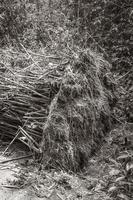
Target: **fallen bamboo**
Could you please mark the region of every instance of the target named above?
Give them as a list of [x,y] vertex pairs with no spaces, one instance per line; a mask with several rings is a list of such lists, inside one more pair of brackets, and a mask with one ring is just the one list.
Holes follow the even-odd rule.
[[10,159],[5,161],[1,161],[0,164],[4,164],[9,162],[16,161],[29,158],[32,158],[33,154],[29,154],[31,155],[23,156],[19,157]]

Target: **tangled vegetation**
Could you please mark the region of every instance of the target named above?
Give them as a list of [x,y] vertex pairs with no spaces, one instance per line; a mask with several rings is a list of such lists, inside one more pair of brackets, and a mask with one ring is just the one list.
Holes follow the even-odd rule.
[[112,142],[117,138],[122,138],[122,143],[118,140],[118,151],[113,158],[120,173],[114,175],[108,188],[110,196],[120,199],[132,198],[132,139],[132,131],[127,130],[127,126],[133,123],[133,90],[132,81],[133,77],[132,40],[133,5],[132,0],[125,1],[115,0],[111,1],[107,0],[92,0],[88,1],[80,0],[22,0],[3,0],[0,4],[0,126],[2,138],[8,137],[14,140],[18,139],[29,147],[35,156],[40,159],[45,167],[49,167],[75,171],[83,169],[87,166],[88,160],[96,151],[101,145],[109,131],[120,125],[120,127],[111,132]]
[[[31,142],[30,148],[39,153],[45,152],[44,155],[46,162],[46,155],[51,157],[50,161],[55,162],[56,166],[60,162],[61,167],[76,170],[84,167],[89,157],[104,136],[111,129],[111,113],[110,106],[111,106],[115,96],[115,83],[111,74],[109,63],[103,60],[100,55],[91,51],[90,49],[78,49],[70,53],[71,56],[67,62],[50,63],[44,67],[44,65],[36,66],[34,61],[45,63],[38,55],[32,56],[33,63],[25,67],[17,62],[14,68],[10,65],[10,56],[14,61],[19,60],[18,56],[11,51],[5,50],[2,53],[0,58],[7,61],[8,67],[4,68],[0,78],[1,84],[1,121],[0,119],[1,134],[11,137],[13,137],[20,132],[20,141],[26,142],[22,140],[22,135]],[[27,54],[21,54],[20,60],[23,61]],[[8,56],[9,60],[4,58]]]

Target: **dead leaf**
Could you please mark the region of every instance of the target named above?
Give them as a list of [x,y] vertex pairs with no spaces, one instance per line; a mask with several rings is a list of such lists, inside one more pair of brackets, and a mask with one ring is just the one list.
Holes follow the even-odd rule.
[[120,172],[121,171],[117,169],[113,169],[108,173],[112,176],[115,176],[119,174]]
[[115,186],[113,186],[109,188],[108,192],[111,193],[117,190],[118,188]]
[[126,171],[130,171],[128,170],[133,169],[133,160],[132,162],[128,162],[126,165]]
[[122,177],[118,177],[115,181],[116,182],[123,181],[125,178],[125,176],[120,176]]
[[118,194],[117,196],[125,200],[130,200],[128,199],[130,198],[125,195],[121,193],[122,194]]
[[131,157],[133,156],[128,154],[124,154],[122,155],[118,157],[117,156],[117,160],[123,160]]

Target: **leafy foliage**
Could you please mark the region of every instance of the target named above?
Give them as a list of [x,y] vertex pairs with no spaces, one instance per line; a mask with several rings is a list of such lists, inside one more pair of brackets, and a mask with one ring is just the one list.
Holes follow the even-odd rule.
[[[75,8],[74,17],[77,25],[78,35],[79,40],[81,45],[86,46],[91,46],[98,49],[105,56],[107,60],[112,63],[112,71],[120,76],[119,78],[119,83],[121,94],[121,98],[117,105],[120,113],[122,110],[122,116],[125,116],[124,120],[131,122],[133,121],[132,112],[131,106],[133,106],[132,101],[132,97],[133,91],[132,87],[133,73],[132,67],[133,63],[132,54],[132,40],[133,36],[132,32],[133,14],[133,3],[131,0],[125,1],[113,0],[115,1],[103,1],[105,0],[99,1],[99,0],[87,2],[83,0],[74,1]],[[117,118],[122,117],[118,113]],[[121,86],[124,88],[121,90]]]
[[119,200],[120,199],[132,199],[133,197],[133,153],[132,144],[133,146],[133,129],[132,124],[124,124],[126,125],[122,127],[113,131],[112,134],[112,145],[115,143],[117,146],[117,152],[115,155],[114,173],[111,174],[110,186],[109,187],[108,191],[110,194],[110,196],[114,197]]

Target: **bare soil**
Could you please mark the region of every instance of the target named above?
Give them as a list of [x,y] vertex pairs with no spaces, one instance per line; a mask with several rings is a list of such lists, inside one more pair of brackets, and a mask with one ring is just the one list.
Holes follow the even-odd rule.
[[105,142],[97,153],[90,159],[88,163],[88,167],[82,172],[75,174],[72,172],[68,173],[60,169],[59,171],[52,169],[48,170],[44,169],[43,165],[37,163],[31,158],[2,163],[1,162],[7,160],[27,155],[31,152],[25,150],[25,146],[17,143],[12,145],[4,155],[1,155],[9,144],[7,144],[3,147],[0,150],[0,200],[41,200],[39,199],[46,200],[113,200],[115,193],[109,192],[110,188],[112,188],[116,178],[120,172],[120,170],[114,158],[113,158],[119,150],[117,145],[111,142],[113,137],[116,137],[114,132],[114,136],[110,134],[106,139],[105,137]]
[[[17,161],[2,163],[2,162],[19,156],[25,153],[23,152],[25,151],[19,150],[21,149],[15,146],[12,147],[6,154],[7,155],[2,155],[3,152],[5,148],[2,147],[1,149],[0,162],[0,200],[37,200],[36,196],[33,196],[28,187],[26,188],[21,189],[20,187],[14,184],[15,183],[18,181],[18,175],[21,169],[22,171],[23,169],[21,163]],[[22,163],[26,162],[24,160],[20,162],[24,162]],[[16,152],[15,150],[16,148]]]
[[[47,200],[88,200],[110,200],[109,196],[102,190],[105,184],[104,180],[105,176],[108,171],[108,167],[102,163],[98,163],[98,158],[92,158],[89,163],[88,169],[85,174],[81,173],[78,175],[71,173],[69,174],[65,172],[61,171],[58,172],[54,170],[48,171],[43,170],[39,171],[37,167],[28,161],[28,164],[24,164],[27,162],[24,160],[20,162],[18,161],[8,162],[0,165],[0,199],[3,200],[40,200],[38,199]],[[18,151],[17,154],[8,156],[0,156],[0,162],[10,159],[18,155]]]

